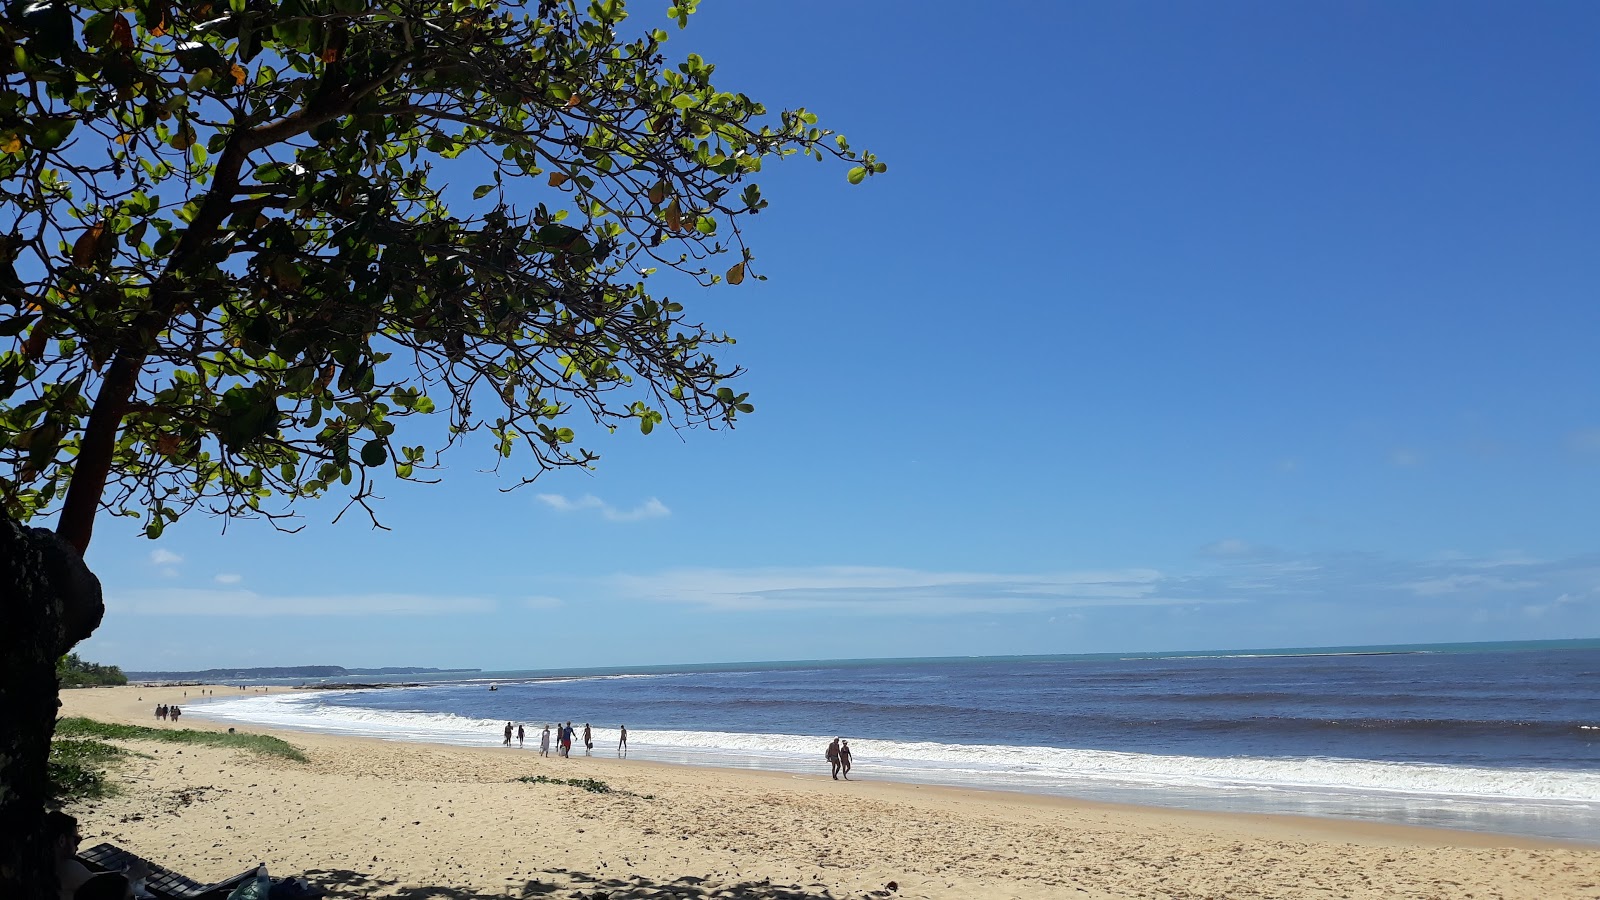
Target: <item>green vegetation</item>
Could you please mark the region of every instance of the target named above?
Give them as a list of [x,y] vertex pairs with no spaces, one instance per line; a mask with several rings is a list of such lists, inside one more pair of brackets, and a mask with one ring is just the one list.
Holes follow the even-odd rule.
[[612,793],[613,789],[606,783],[592,778],[580,779],[572,779],[554,778],[542,775],[535,776],[522,776],[515,780],[520,782],[534,784],[550,784],[565,785],[579,788],[592,793],[603,794]]
[[[0,74],[0,506],[19,521],[59,512],[56,533],[83,550],[100,509],[141,520],[149,538],[196,507],[231,515],[281,516],[295,500],[338,491],[363,508],[386,480],[432,481],[438,453],[478,431],[501,457],[524,453],[526,479],[552,467],[587,467],[598,457],[578,443],[578,430],[729,425],[754,407],[729,385],[740,370],[712,356],[733,340],[689,314],[678,297],[761,279],[741,226],[770,207],[757,183],[765,163],[795,154],[843,164],[850,184],[885,171],[885,163],[825,128],[804,108],[777,110],[713,83],[714,64],[671,43],[660,6],[641,24],[623,0],[411,0],[170,3],[147,0],[11,3]],[[665,11],[682,30],[697,2],[680,0]],[[433,412],[448,422],[418,428],[405,420]]]
[[532,784],[549,784],[576,787],[589,792],[599,794],[616,794],[622,796],[629,796],[647,800],[654,799],[653,795],[640,795],[612,788],[607,783],[591,778],[558,778],[543,775],[521,776],[515,781]]
[[72,737],[106,740],[145,740],[235,748],[266,756],[280,757],[299,762],[307,761],[305,755],[296,747],[278,738],[265,735],[179,729],[175,730],[100,722],[80,717],[64,718],[57,724],[56,733],[58,737]]
[[106,778],[106,768],[133,754],[128,751],[97,740],[69,738],[55,740],[51,746],[49,761],[50,795],[56,804],[114,796],[118,791],[117,786]]
[[84,661],[77,654],[73,653],[61,657],[57,664],[57,676],[61,687],[77,687],[127,684],[128,680],[119,667],[99,664]]

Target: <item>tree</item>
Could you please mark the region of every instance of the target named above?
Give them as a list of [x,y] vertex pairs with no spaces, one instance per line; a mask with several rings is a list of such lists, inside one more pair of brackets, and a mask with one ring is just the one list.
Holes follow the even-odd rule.
[[63,656],[59,659],[56,667],[58,683],[63,687],[107,686],[126,685],[128,680],[120,667],[84,661],[75,652]]
[[[664,30],[628,21],[624,0],[447,0],[132,0],[11,0],[0,34],[0,338],[12,345],[0,355],[0,506],[14,523],[56,513],[56,534],[82,553],[99,509],[139,518],[150,537],[193,508],[282,520],[298,500],[338,489],[364,508],[381,479],[426,480],[442,449],[483,430],[503,457],[523,446],[529,478],[550,467],[591,465],[596,455],[577,443],[577,427],[729,425],[752,408],[712,353],[731,339],[689,318],[682,305],[650,287],[651,275],[675,271],[706,285],[756,278],[739,223],[768,206],[753,178],[768,159],[796,154],[847,161],[854,184],[885,167],[797,109],[771,114],[756,100],[712,85],[713,66],[695,54],[669,63]],[[57,640],[75,642],[98,622],[99,608],[53,610]],[[403,420],[443,412],[434,448]],[[684,28],[697,0],[680,0],[666,12]]]

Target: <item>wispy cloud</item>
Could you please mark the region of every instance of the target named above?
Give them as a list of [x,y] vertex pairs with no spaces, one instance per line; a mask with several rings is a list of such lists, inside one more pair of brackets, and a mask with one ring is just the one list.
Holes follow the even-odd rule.
[[440,615],[490,612],[496,608],[495,601],[483,597],[392,593],[302,595],[272,595],[237,589],[148,589],[120,592],[108,598],[108,605],[120,614],[247,617],[308,616]]
[[1154,570],[1133,569],[1029,575],[922,571],[879,567],[821,567],[811,568],[721,569],[682,569],[642,576],[621,575],[608,579],[610,588],[623,596],[664,601],[717,610],[742,611],[777,610],[822,610],[848,613],[938,615],[1035,611],[1067,607],[1152,606],[1224,601],[1228,598],[1198,598],[1188,593],[1174,598],[1162,594],[1163,586],[1173,586]]
[[1568,435],[1566,442],[1568,449],[1575,454],[1591,458],[1600,458],[1600,427],[1591,427],[1576,431]]
[[645,574],[623,574],[595,580],[586,590],[627,600],[646,600],[730,613],[809,611],[844,615],[943,616],[1167,607],[1197,612],[1255,605],[1264,611],[1300,607],[1394,616],[1408,609],[1423,618],[1483,616],[1494,617],[1573,615],[1600,622],[1600,555],[1539,562],[1517,554],[1406,560],[1356,553],[1298,556],[1234,539],[1211,545],[1206,566],[1191,572],[1127,569],[1029,574],[931,571],[880,567],[677,569]]
[[242,576],[234,573],[220,573],[214,576],[214,581],[219,584],[230,585],[237,584],[242,581]]
[[1389,456],[1389,460],[1392,465],[1399,467],[1414,467],[1422,464],[1423,460],[1422,454],[1415,450],[1403,447],[1392,450]]
[[563,602],[560,598],[551,596],[530,596],[523,599],[522,603],[525,607],[533,609],[552,609],[562,606]]
[[632,509],[622,510],[591,494],[572,499],[560,494],[538,494],[537,499],[558,512],[570,513],[594,510],[607,520],[617,522],[629,522],[669,516],[672,511],[654,496]]
[[1521,591],[1538,588],[1542,583],[1535,580],[1511,580],[1480,574],[1453,574],[1419,580],[1406,585],[1415,593],[1422,596],[1437,596],[1462,593],[1468,591]]
[[1198,549],[1201,556],[1221,560],[1257,560],[1274,558],[1280,556],[1282,552],[1274,548],[1249,542],[1236,538],[1228,538],[1205,545]]

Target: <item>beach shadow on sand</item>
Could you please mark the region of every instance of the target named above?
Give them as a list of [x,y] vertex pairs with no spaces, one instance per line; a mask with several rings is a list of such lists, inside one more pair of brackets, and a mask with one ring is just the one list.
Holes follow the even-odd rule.
[[[328,891],[329,898],[399,898],[403,900],[504,900],[510,898],[547,898],[551,900],[840,900],[840,896],[821,885],[776,884],[765,881],[714,881],[695,876],[683,876],[667,882],[636,875],[620,878],[556,868],[494,890],[441,885],[402,884],[366,873],[338,869],[310,870],[304,874],[315,884]],[[889,899],[894,893],[885,889],[854,896]]]

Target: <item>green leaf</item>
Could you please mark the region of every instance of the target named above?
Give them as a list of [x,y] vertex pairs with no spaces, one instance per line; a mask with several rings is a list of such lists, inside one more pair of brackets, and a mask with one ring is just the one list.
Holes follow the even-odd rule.
[[33,127],[34,145],[40,150],[47,151],[52,150],[61,145],[73,131],[78,123],[75,119],[60,117],[39,120]]
[[380,440],[375,439],[367,441],[363,446],[360,453],[363,464],[369,467],[375,467],[383,465],[387,459],[387,453],[384,443]]
[[492,192],[495,186],[492,184],[486,184],[478,186],[474,191],[473,194],[474,199],[480,199]]
[[847,174],[848,181],[852,184],[860,184],[868,174],[867,169],[863,166],[857,166],[850,169]]

